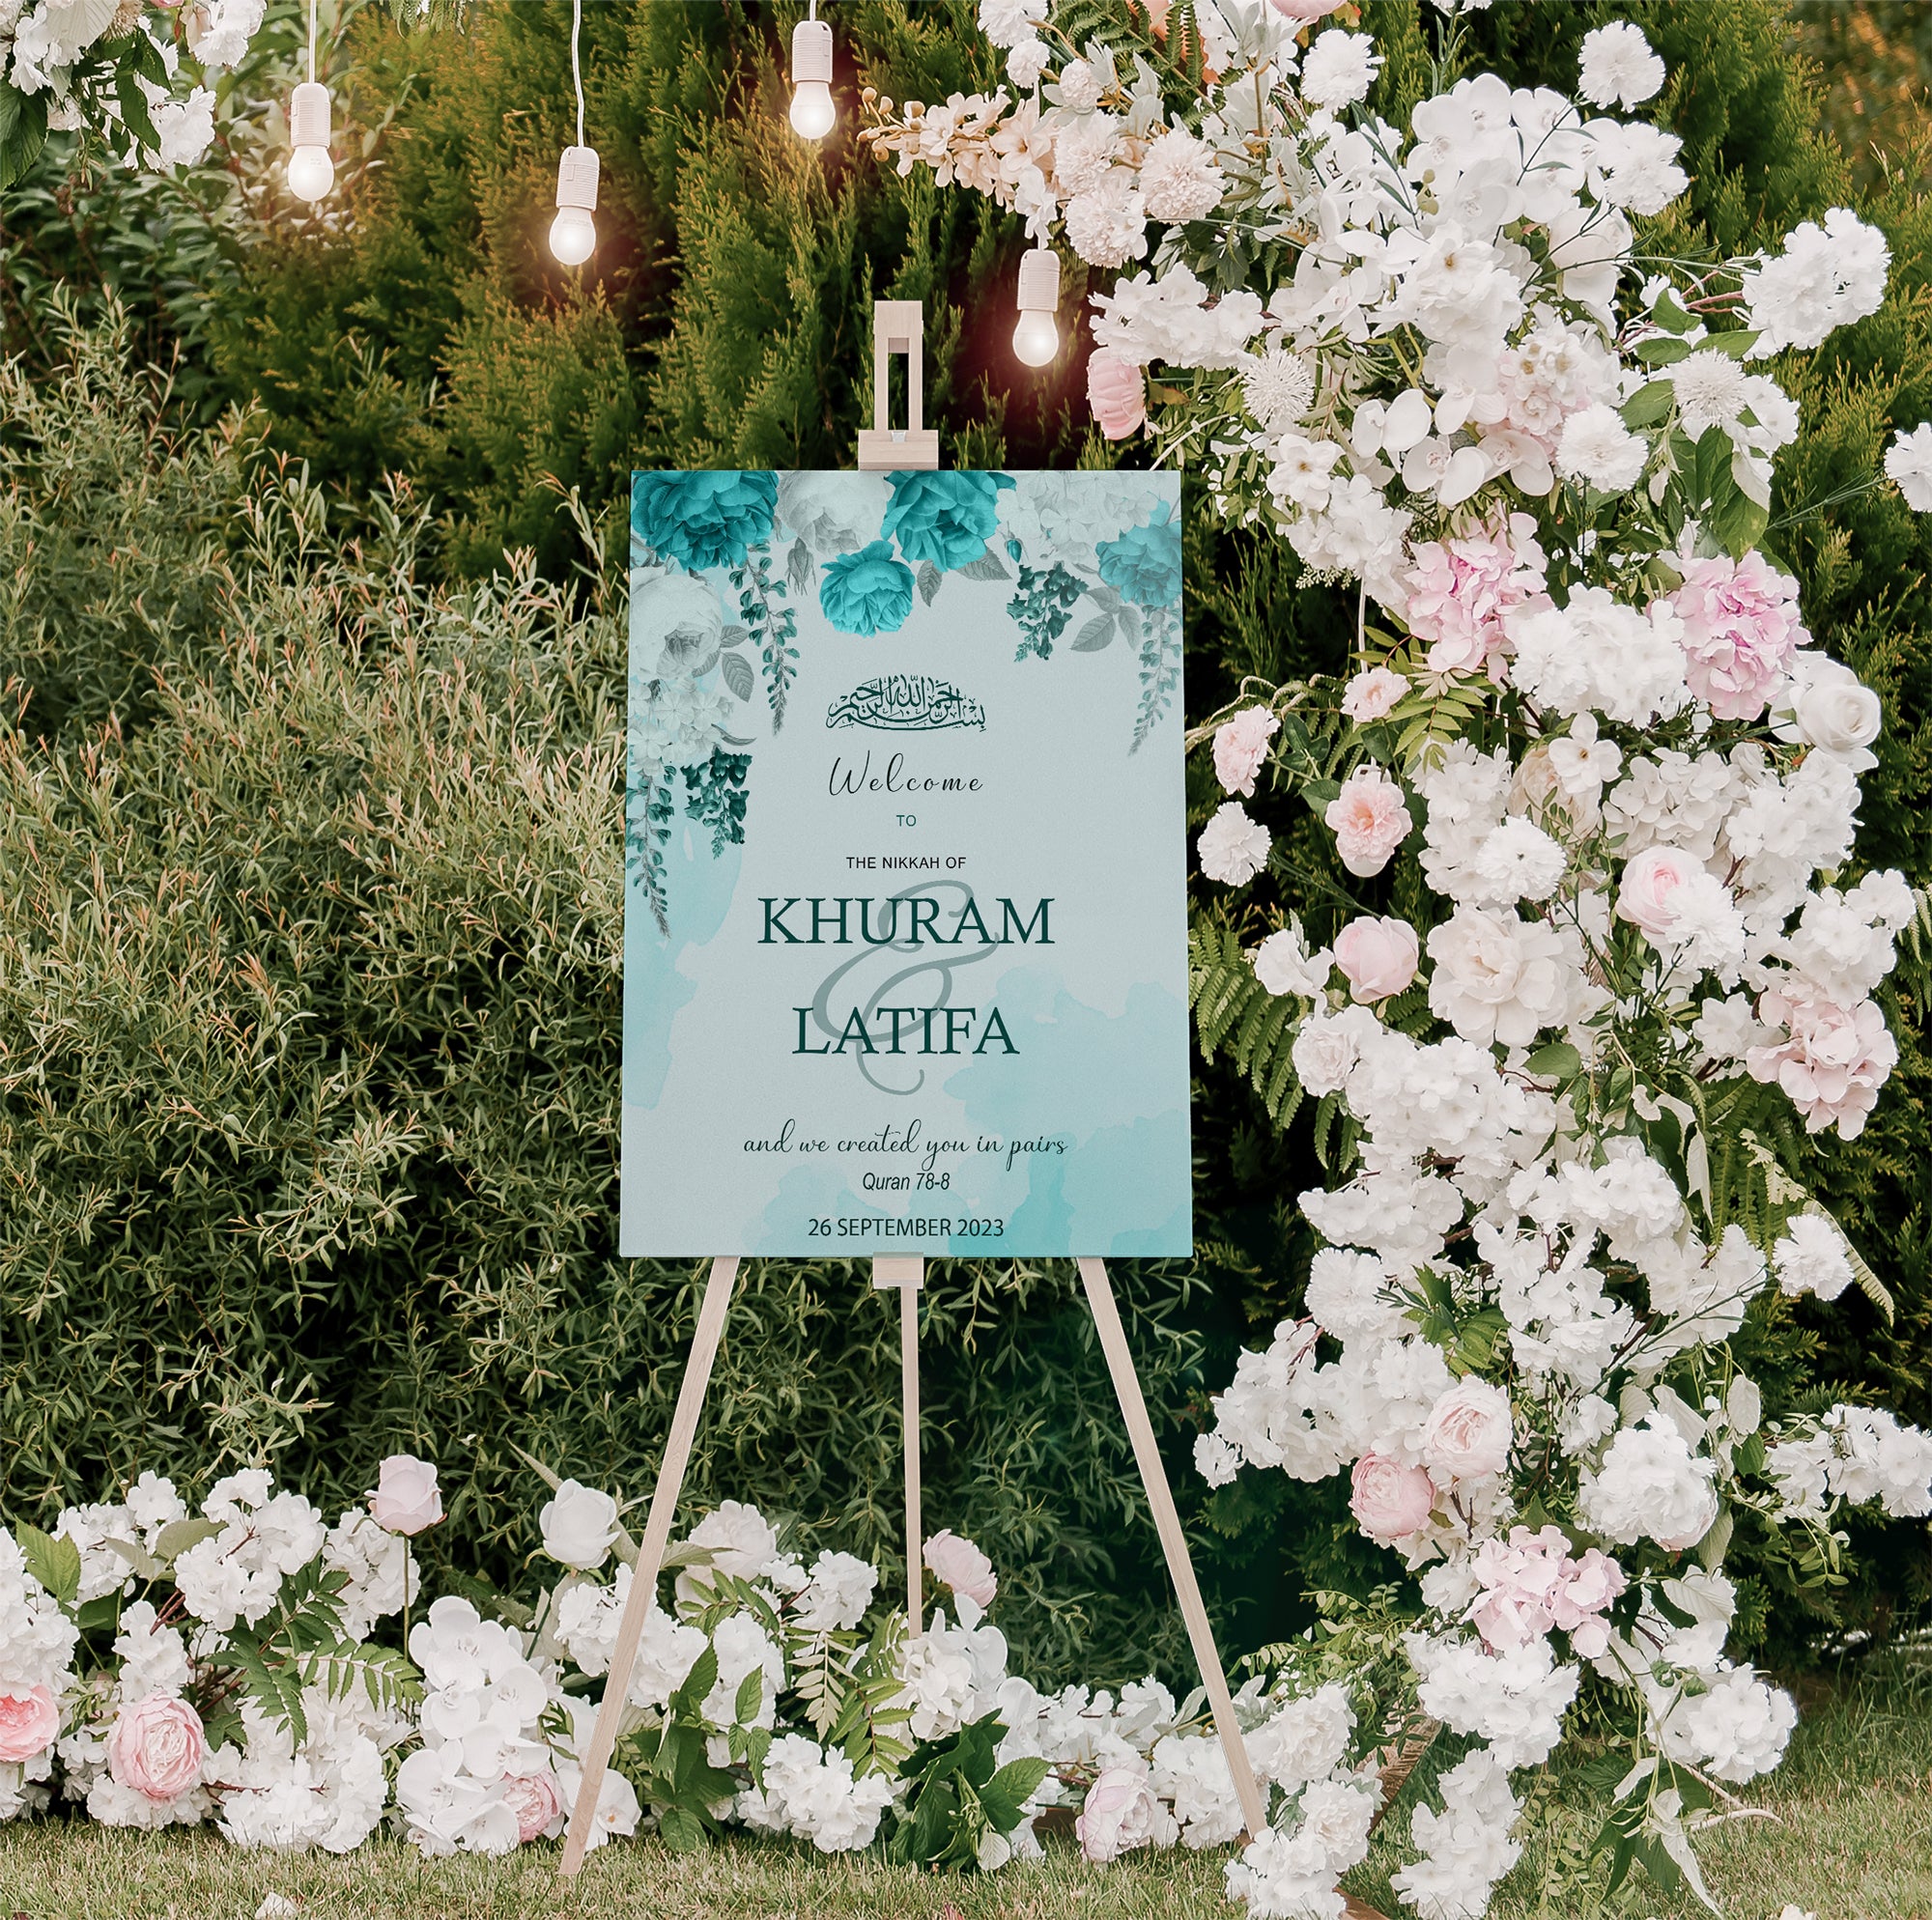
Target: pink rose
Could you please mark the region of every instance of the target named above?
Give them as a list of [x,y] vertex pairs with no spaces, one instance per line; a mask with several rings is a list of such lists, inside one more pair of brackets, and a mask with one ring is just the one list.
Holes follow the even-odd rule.
[[1625,866],[1616,905],[1616,916],[1632,922],[1653,939],[1668,937],[1676,924],[1677,913],[1671,897],[1681,889],[1693,884],[1705,871],[1694,856],[1679,848],[1655,845],[1636,854]]
[[208,1749],[202,1722],[193,1707],[179,1697],[157,1692],[120,1711],[108,1739],[108,1771],[119,1785],[156,1802],[170,1801],[197,1784]]
[[1808,637],[1799,616],[1797,581],[1770,567],[1754,551],[1739,563],[1723,556],[1693,560],[1686,567],[1684,583],[1668,600],[1682,620],[1688,684],[1719,720],[1754,720],[1760,716],[1786,675],[1797,648]]
[[1386,667],[1378,667],[1357,673],[1347,685],[1340,708],[1345,717],[1360,724],[1369,723],[1383,718],[1410,692],[1410,684],[1405,676]]
[[1104,1863],[1151,1843],[1171,1845],[1176,1832],[1173,1818],[1152,1792],[1145,1764],[1105,1767],[1091,1785],[1074,1827],[1085,1857],[1093,1863]]
[[1361,1003],[1375,1003],[1402,993],[1414,979],[1419,964],[1419,943],[1414,929],[1406,920],[1389,917],[1375,918],[1361,917],[1347,924],[1333,942],[1334,960],[1350,981],[1352,999]]
[[380,1466],[378,1488],[369,1503],[370,1512],[378,1524],[391,1533],[413,1537],[444,1517],[436,1466],[404,1454],[386,1457]]
[[1257,706],[1242,710],[1217,728],[1213,740],[1213,759],[1217,776],[1225,792],[1253,796],[1257,775],[1266,755],[1267,744],[1279,730],[1280,720],[1269,708]]
[[1270,4],[1276,12],[1290,19],[1305,23],[1320,19],[1339,10],[1347,0],[1270,0]]
[[1435,1489],[1428,1474],[1419,1467],[1408,1466],[1372,1452],[1362,1455],[1352,1468],[1350,1508],[1367,1536],[1385,1544],[1413,1535],[1427,1526],[1435,1497]]
[[30,1760],[46,1749],[58,1736],[60,1716],[58,1703],[49,1687],[40,1683],[30,1687],[14,1684],[0,1688],[0,1763],[18,1764]]
[[1422,1451],[1427,1467],[1437,1481],[1467,1482],[1492,1477],[1507,1467],[1513,1437],[1512,1410],[1508,1394],[1500,1388],[1472,1376],[1464,1378],[1438,1398],[1425,1425]]
[[937,1580],[957,1595],[972,1599],[981,1608],[990,1607],[997,1593],[998,1581],[989,1558],[973,1543],[947,1529],[925,1540],[923,1559]]
[[1092,413],[1104,438],[1112,440],[1127,438],[1144,425],[1146,417],[1146,391],[1142,367],[1119,353],[1103,348],[1093,353],[1088,363],[1088,395]]
[[1367,878],[1380,872],[1414,825],[1405,802],[1403,788],[1378,766],[1365,763],[1352,772],[1324,812],[1324,822],[1336,833],[1338,853],[1350,873]]
[[503,1802],[517,1820],[519,1844],[527,1844],[544,1836],[559,1819],[563,1810],[555,1783],[551,1774],[509,1775],[503,1783]]
[[1776,1082],[1804,1115],[1809,1133],[1835,1124],[1842,1139],[1857,1139],[1897,1058],[1897,1046],[1877,1004],[1868,998],[1851,1008],[1797,992],[1765,992],[1757,1002],[1758,1019],[1773,1030],[1784,1029],[1785,1038],[1747,1050],[1746,1067],[1759,1083]]

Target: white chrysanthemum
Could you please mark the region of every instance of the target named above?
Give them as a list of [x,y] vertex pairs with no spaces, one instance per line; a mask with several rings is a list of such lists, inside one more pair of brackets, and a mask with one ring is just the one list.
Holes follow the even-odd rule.
[[1584,38],[1580,52],[1578,89],[1583,98],[1600,106],[1633,107],[1656,95],[1664,83],[1665,69],[1640,30],[1629,21],[1619,21],[1595,29]]
[[[1239,378],[1249,413],[1271,435],[1283,435],[1299,425],[1313,402],[1316,384],[1313,368],[1303,356],[1276,343],[1256,355],[1243,357]],[[1932,437],[1932,428],[1919,430]]]
[[1070,198],[1064,212],[1067,240],[1082,259],[1094,266],[1117,268],[1128,260],[1144,258],[1148,250],[1146,231],[1147,211],[1142,195],[1133,189],[1131,176],[1121,170],[1110,170],[1094,185]]
[[1141,161],[1140,187],[1147,218],[1168,222],[1183,222],[1203,217],[1221,202],[1225,182],[1208,146],[1185,129],[1176,127],[1163,132],[1150,143]]
[[1750,401],[1749,377],[1740,361],[1715,348],[1707,348],[1692,353],[1664,371],[1673,383],[1683,429],[1693,440],[1712,426],[1733,427]]
[[1482,890],[1477,897],[1483,903],[1508,907],[1522,899],[1546,901],[1561,882],[1568,861],[1562,845],[1525,817],[1512,814],[1482,841],[1474,856],[1473,869]]
[[1370,36],[1332,29],[1320,34],[1302,61],[1300,88],[1303,97],[1321,106],[1335,110],[1365,99],[1383,62]]
[[1896,433],[1887,451],[1884,460],[1885,472],[1898,487],[1908,506],[1915,512],[1932,512],[1932,423],[1923,423],[1909,433]]
[[1808,1292],[1829,1303],[1840,1296],[1855,1277],[1846,1241],[1834,1223],[1821,1211],[1806,1211],[1789,1221],[1785,1234],[1773,1247],[1772,1260],[1781,1293],[1794,1298]]
[[1221,884],[1245,885],[1265,867],[1272,839],[1266,828],[1252,819],[1238,802],[1231,801],[1222,805],[1204,828],[1196,845],[1203,876]]
[[1049,0],[980,0],[978,18],[980,32],[996,46],[1009,48],[1034,36],[1035,26],[1049,12]]
[[1565,419],[1553,462],[1558,471],[1608,494],[1626,492],[1641,478],[1649,458],[1649,441],[1629,429],[1615,408],[1599,402]]

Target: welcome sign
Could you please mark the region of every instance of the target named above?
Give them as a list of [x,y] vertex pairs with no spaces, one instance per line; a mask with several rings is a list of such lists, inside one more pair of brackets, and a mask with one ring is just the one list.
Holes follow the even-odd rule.
[[621,1251],[627,1255],[1178,1256],[1191,1251],[1178,478],[1160,474],[697,472],[633,476]]

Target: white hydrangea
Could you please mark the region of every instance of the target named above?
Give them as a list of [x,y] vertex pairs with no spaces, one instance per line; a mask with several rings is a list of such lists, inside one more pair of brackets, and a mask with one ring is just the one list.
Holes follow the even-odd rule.
[[1761,336],[1749,351],[1753,357],[1765,357],[1791,349],[1807,350],[1817,347],[1833,330],[1875,313],[1883,300],[1890,258],[1886,237],[1846,209],[1836,208],[1828,211],[1823,224],[1804,221],[1786,238],[1782,253],[1745,272],[1742,281],[1747,322]]
[[272,1477],[264,1469],[250,1469],[216,1482],[203,1507],[203,1516],[219,1524],[220,1532],[188,1547],[174,1562],[174,1578],[191,1614],[220,1633],[230,1630],[240,1619],[252,1625],[261,1621],[273,1605],[284,1579],[316,1559],[324,1547],[327,1533],[319,1511],[300,1494],[272,1491]]
[[1646,1537],[1671,1552],[1694,1546],[1709,1531],[1718,1514],[1715,1461],[1693,1454],[1682,1432],[1663,1414],[1654,1412],[1617,1433],[1598,1469],[1583,1472],[1578,1492],[1578,1513],[1584,1524],[1608,1540],[1630,1545]]
[[1710,1678],[1690,1680],[1652,1703],[1653,1723],[1661,1748],[1667,1757],[1706,1770],[1721,1781],[1741,1784],[1774,1768],[1781,1759],[1798,1717],[1790,1695],[1768,1684],[1747,1667],[1725,1670]]
[[1418,1697],[1422,1709],[1457,1732],[1486,1740],[1497,1764],[1506,1769],[1540,1765],[1558,1744],[1564,1715],[1576,1696],[1581,1675],[1576,1665],[1557,1663],[1547,1637],[1492,1654],[1476,1640],[1455,1640],[1409,1632],[1404,1641],[1421,1681]]
[[1477,1746],[1437,1781],[1441,1812],[1418,1804],[1411,1817],[1411,1835],[1423,1857],[1394,1873],[1390,1881],[1404,1905],[1412,1908],[1421,1920],[1480,1920],[1488,1912],[1492,1887],[1515,1866],[1522,1849],[1510,1835],[1521,1806],[1510,1791],[1507,1769],[1489,1749]]

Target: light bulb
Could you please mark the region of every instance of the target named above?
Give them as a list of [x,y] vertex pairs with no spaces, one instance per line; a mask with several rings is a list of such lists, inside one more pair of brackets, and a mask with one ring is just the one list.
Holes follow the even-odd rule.
[[565,266],[579,266],[589,258],[596,244],[596,230],[592,214],[597,203],[600,164],[595,150],[582,145],[566,148],[560,157],[555,197],[556,212],[548,239],[554,257]]
[[328,151],[330,136],[330,98],[327,87],[312,80],[296,86],[291,97],[289,115],[292,150],[287,169],[287,182],[290,192],[310,203],[319,202],[333,188],[334,169]]
[[306,145],[294,149],[287,169],[288,189],[296,196],[311,203],[319,202],[328,194],[334,183],[334,166],[327,148]]
[[574,206],[559,208],[550,228],[549,242],[554,256],[560,263],[571,266],[580,265],[588,259],[595,247],[596,236],[594,219],[588,211]]
[[833,36],[830,24],[812,17],[797,22],[792,39],[791,75],[794,88],[788,115],[791,127],[803,138],[816,142],[830,132],[836,124],[837,110],[828,87],[833,74]]
[[1042,244],[1021,257],[1017,294],[1019,319],[1012,337],[1015,355],[1026,365],[1039,367],[1049,364],[1059,352],[1060,339],[1056,317],[1059,296],[1060,271],[1057,254]]
[[1040,367],[1049,364],[1059,352],[1061,338],[1053,313],[1029,311],[1021,314],[1013,333],[1013,346],[1016,356],[1028,366]]
[[836,125],[837,111],[827,84],[821,81],[807,81],[799,84],[794,91],[789,109],[789,122],[795,132],[805,139],[815,141],[823,138]]

